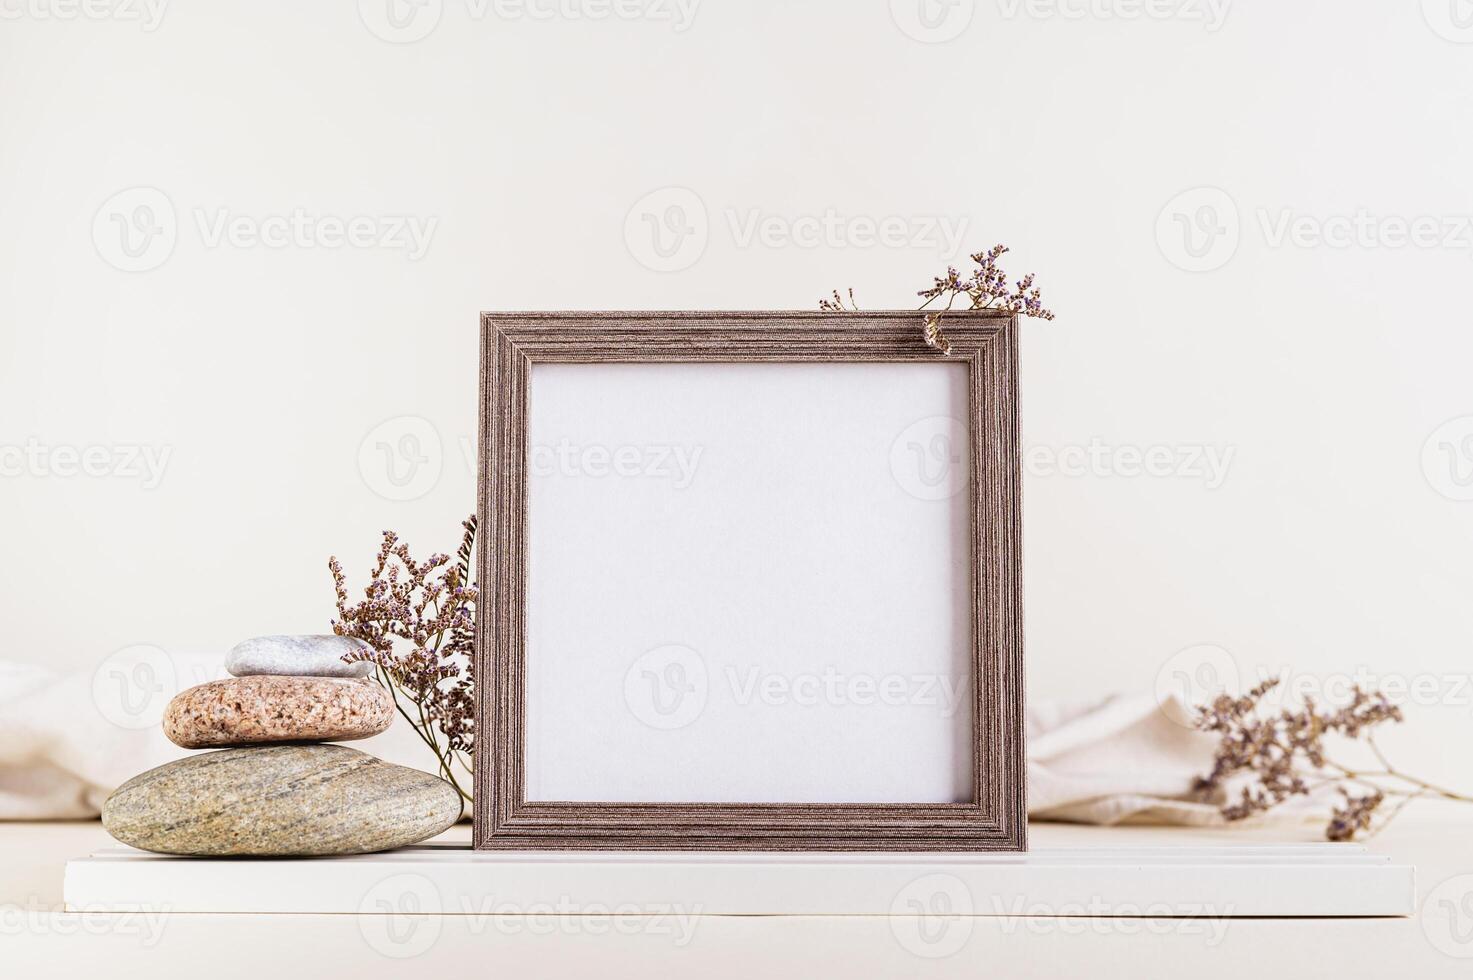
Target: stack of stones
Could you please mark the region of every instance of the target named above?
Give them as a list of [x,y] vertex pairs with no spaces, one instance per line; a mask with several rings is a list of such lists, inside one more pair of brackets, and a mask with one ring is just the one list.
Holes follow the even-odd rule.
[[391,695],[370,678],[371,664],[343,662],[344,655],[362,649],[358,641],[336,636],[272,636],[248,640],[235,647],[225,664],[232,677],[195,686],[174,697],[162,721],[166,736],[182,748],[212,750],[164,765],[130,779],[106,801],[101,819],[112,837],[135,847],[168,854],[294,856],[364,853],[404,846],[438,834],[459,820],[462,800],[453,785],[427,773],[386,763],[361,751],[329,743],[369,737],[388,729],[395,711]]

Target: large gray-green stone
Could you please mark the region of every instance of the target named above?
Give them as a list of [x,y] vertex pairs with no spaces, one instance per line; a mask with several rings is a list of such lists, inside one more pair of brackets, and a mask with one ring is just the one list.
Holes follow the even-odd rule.
[[127,781],[103,804],[102,821],[109,833],[124,844],[161,853],[187,855],[307,856],[374,852],[413,844],[446,830],[461,816],[461,798],[452,785],[434,775],[384,762],[362,752],[341,745],[317,744],[234,748],[197,754],[156,768]]

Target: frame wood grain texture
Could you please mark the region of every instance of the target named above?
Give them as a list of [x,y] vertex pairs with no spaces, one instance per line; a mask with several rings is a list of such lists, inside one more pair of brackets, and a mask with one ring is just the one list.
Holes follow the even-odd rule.
[[972,665],[973,799],[966,803],[854,804],[528,802],[524,776],[524,686],[528,392],[531,369],[537,363],[646,362],[901,362],[942,360],[921,338],[921,314],[913,311],[836,313],[782,312],[542,312],[482,314],[478,509],[482,528],[477,570],[483,599],[478,608],[474,847],[488,850],[1026,851],[1023,665],[1021,624],[1020,461],[1017,402],[1017,318],[997,311],[951,312],[943,324],[952,348],[947,360],[967,363],[971,442]]

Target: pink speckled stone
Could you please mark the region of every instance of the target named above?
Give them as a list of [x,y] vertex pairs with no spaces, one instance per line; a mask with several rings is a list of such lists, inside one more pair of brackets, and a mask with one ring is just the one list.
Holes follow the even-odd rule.
[[164,714],[163,727],[168,738],[183,748],[211,748],[287,742],[345,741],[369,737],[388,729],[395,713],[391,696],[372,680],[278,675],[256,675],[212,681],[183,691],[170,702]]

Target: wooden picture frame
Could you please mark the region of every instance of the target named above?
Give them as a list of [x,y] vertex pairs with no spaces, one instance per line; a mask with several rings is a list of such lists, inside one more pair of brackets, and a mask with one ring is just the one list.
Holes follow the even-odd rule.
[[[951,352],[945,356],[923,343],[920,314],[913,312],[804,313],[800,312],[482,313],[478,508],[483,532],[477,569],[482,597],[478,613],[474,847],[485,850],[1026,851],[1025,760],[1020,561],[1020,456],[1017,403],[1017,318],[997,311],[948,313],[944,325]],[[965,492],[970,560],[970,665],[971,799],[963,802],[809,803],[563,801],[527,799],[526,756],[529,385],[538,364],[897,363],[940,361],[964,365],[970,476]]]

